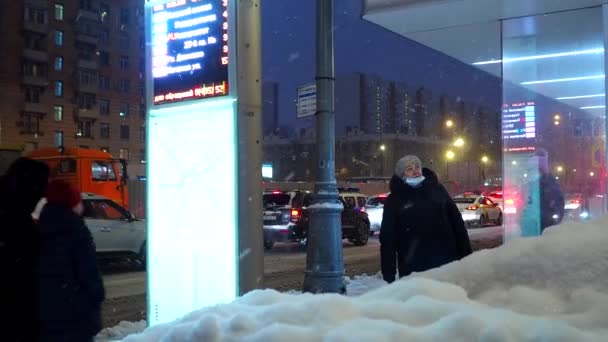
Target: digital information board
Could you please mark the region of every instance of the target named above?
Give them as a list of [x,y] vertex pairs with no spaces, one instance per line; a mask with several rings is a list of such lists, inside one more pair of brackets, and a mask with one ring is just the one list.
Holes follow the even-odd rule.
[[151,36],[153,91],[154,105],[188,100],[224,96],[228,94],[229,37],[227,0],[178,0],[154,5],[152,9]]
[[528,101],[508,104],[504,104],[502,110],[502,132],[504,148],[506,152],[533,151],[536,139],[536,108],[534,102]]
[[147,273],[148,325],[155,325],[175,320],[197,309],[234,300],[239,295],[239,217],[237,95],[236,86],[229,90],[228,84],[235,79],[234,67],[228,60],[236,55],[229,51],[235,44],[228,39],[232,32],[235,1],[221,0],[146,0],[146,95],[148,112],[147,129]]

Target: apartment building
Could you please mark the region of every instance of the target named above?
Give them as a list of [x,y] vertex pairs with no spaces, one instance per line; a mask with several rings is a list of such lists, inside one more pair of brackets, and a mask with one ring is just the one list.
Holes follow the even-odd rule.
[[0,9],[1,48],[0,55],[0,145],[20,146],[26,152],[37,148],[55,146],[71,146],[107,150],[111,155],[129,160],[131,175],[144,175],[145,158],[144,43],[144,23],[143,2],[135,0],[16,0],[2,2]]

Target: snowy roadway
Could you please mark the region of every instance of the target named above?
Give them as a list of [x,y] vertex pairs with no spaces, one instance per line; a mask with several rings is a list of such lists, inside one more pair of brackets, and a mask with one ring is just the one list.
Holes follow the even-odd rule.
[[[282,291],[292,289],[299,289],[302,283],[306,259],[306,250],[297,244],[276,244],[272,251],[265,253],[264,264],[265,287],[273,288]],[[346,275],[356,275],[364,273],[376,273],[379,269],[379,244],[377,238],[371,238],[368,244],[362,247],[356,247],[346,242],[343,244]],[[104,276],[104,282],[108,299],[146,294],[146,272],[133,272],[131,273],[114,274]],[[502,235],[502,226],[470,229],[469,234],[471,240],[497,239]]]

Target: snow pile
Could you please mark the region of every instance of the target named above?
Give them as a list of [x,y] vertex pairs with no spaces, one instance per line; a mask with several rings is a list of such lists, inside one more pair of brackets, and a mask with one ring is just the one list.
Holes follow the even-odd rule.
[[[380,288],[356,297],[348,297],[337,295],[285,294],[270,290],[254,291],[228,304],[201,309],[174,322],[149,328],[141,334],[129,336],[127,342],[152,341],[324,341],[378,340],[385,341],[608,341],[608,218],[589,224],[570,223],[550,229],[541,237],[515,240],[497,249],[477,252],[465,259],[432,271],[413,275],[387,286],[377,276],[350,280],[350,290],[364,292],[375,285]],[[351,286],[356,280],[368,284],[357,288]]]
[[114,341],[122,339],[131,334],[142,332],[146,327],[146,322],[147,321],[143,320],[138,322],[130,322],[124,321],[120,322],[117,326],[103,329],[96,337],[95,340],[96,342],[107,341]]

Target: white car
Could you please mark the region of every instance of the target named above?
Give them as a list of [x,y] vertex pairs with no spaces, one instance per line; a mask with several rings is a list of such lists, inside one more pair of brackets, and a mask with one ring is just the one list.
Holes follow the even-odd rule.
[[[127,210],[112,200],[102,196],[91,193],[81,193],[84,209],[83,216],[86,224],[92,234],[96,249],[97,255],[104,257],[118,257],[122,256],[135,257],[144,267],[146,260],[146,226],[144,221],[137,219]],[[37,220],[46,202],[46,198],[42,198],[37,205],[34,212],[32,213],[32,217]]]
[[82,196],[84,207],[84,216],[85,222],[92,234],[96,246],[96,250],[99,255],[111,257],[124,256],[134,257],[144,265],[146,260],[146,226],[145,221],[137,219],[127,210],[115,202],[105,197],[90,193],[83,193]]
[[500,206],[489,198],[477,193],[465,192],[454,197],[453,199],[461,214],[463,219],[468,226],[475,226],[482,227],[492,223],[498,225],[502,225],[503,218],[503,214]]
[[365,210],[368,215],[370,223],[370,233],[373,234],[380,231],[383,213],[383,209],[385,201],[388,196],[388,193],[374,196],[369,198],[365,206]]

